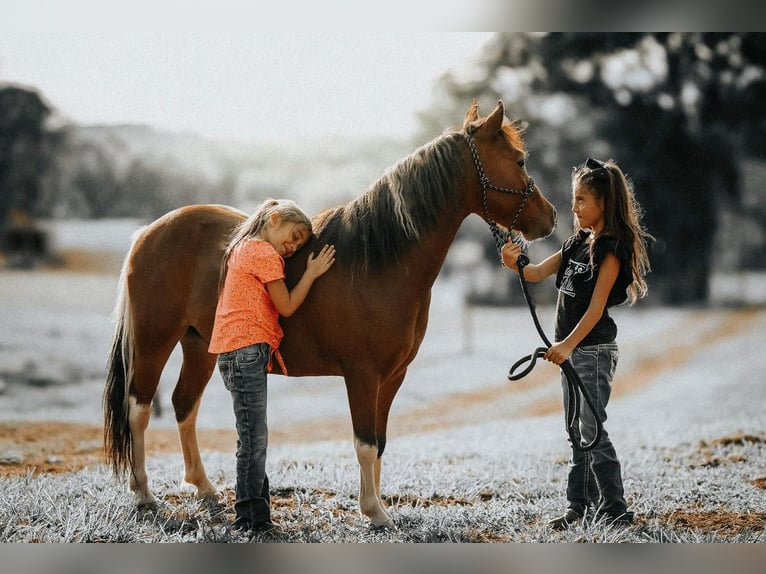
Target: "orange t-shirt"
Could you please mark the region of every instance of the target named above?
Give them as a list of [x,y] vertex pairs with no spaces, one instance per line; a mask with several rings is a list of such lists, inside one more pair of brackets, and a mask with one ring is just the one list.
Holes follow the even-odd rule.
[[219,353],[228,352],[258,343],[268,343],[275,352],[279,346],[284,333],[278,321],[280,315],[273,304],[266,288],[267,283],[285,278],[284,261],[271,244],[262,240],[245,240],[233,250],[229,258],[227,275],[217,306],[215,320],[209,348],[209,353]]

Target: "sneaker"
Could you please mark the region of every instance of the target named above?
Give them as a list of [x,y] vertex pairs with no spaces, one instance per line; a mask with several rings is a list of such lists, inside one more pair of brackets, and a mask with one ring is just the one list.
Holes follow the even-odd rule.
[[625,512],[618,514],[605,512],[603,513],[597,513],[595,519],[598,520],[603,520],[605,525],[610,526],[628,526],[632,524],[634,519],[634,513],[626,510]]
[[580,520],[583,516],[571,508],[566,511],[567,512],[563,515],[552,519],[548,521],[548,525],[554,529],[559,531],[568,529],[572,524]]
[[633,522],[633,512],[627,510],[621,514],[614,515],[612,514],[605,514],[604,518],[607,524],[611,526],[630,526]]
[[253,523],[248,520],[238,517],[231,525],[230,529],[234,532],[241,533],[248,533],[253,530]]
[[271,532],[279,532],[280,530],[279,526],[269,521],[258,523],[253,525],[251,529],[254,533],[258,533],[261,534]]
[[283,534],[283,533],[279,526],[269,521],[253,523],[238,517],[231,526],[231,531],[244,534],[251,536],[257,536],[265,538],[270,538],[277,537]]

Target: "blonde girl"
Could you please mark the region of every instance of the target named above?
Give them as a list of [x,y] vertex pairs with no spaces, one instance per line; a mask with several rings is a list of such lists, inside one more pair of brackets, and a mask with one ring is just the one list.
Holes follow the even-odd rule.
[[242,531],[259,532],[274,531],[275,527],[270,518],[269,482],[265,469],[268,434],[266,415],[267,397],[267,374],[272,355],[282,364],[278,348],[284,335],[278,321],[280,315],[291,316],[302,304],[315,280],[326,272],[334,264],[335,248],[325,244],[317,255],[309,253],[306,270],[291,291],[285,285],[284,258],[290,257],[307,243],[312,234],[312,225],[308,216],[292,201],[268,199],[261,204],[252,215],[236,228],[224,254],[219,298],[209,352],[218,354],[218,365],[225,387],[231,392],[238,435],[236,462],[237,473],[234,528]]

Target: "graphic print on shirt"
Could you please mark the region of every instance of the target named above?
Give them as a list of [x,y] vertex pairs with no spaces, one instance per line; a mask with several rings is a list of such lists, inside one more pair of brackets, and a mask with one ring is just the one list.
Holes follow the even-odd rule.
[[586,273],[588,267],[587,263],[576,261],[570,259],[564,272],[559,289],[563,294],[572,297],[576,296],[573,283],[573,279],[575,275]]

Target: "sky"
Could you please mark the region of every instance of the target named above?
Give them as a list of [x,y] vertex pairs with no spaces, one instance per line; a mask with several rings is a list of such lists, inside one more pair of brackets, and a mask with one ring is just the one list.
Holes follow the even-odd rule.
[[[437,78],[446,72],[468,73],[492,33],[452,32],[329,33],[246,32],[241,30],[225,33],[143,30],[136,32],[127,27],[96,32],[65,26],[43,31],[10,26],[0,23],[0,83],[11,83],[36,88],[65,120],[80,124],[146,124],[161,130],[193,133],[214,138],[281,143],[295,139],[330,136],[375,135],[406,138],[417,130],[417,112],[429,107]],[[453,123],[461,118],[449,118],[445,123]]]

